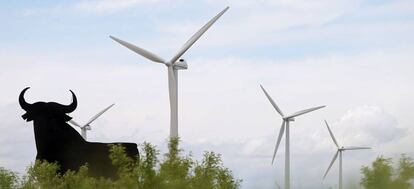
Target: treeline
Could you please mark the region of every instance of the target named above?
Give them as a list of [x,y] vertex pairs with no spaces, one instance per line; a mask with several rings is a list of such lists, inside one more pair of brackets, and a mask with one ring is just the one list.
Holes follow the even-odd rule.
[[[57,174],[59,167],[56,163],[50,163],[38,161],[27,169],[27,173],[20,177],[15,173],[0,167],[0,189],[109,189],[127,189],[131,188],[138,189],[236,189],[240,188],[241,180],[234,177],[231,171],[223,166],[221,156],[213,152],[205,152],[201,161],[194,160],[191,155],[185,154],[183,150],[179,148],[179,139],[173,139],[168,144],[168,152],[164,154],[160,157],[160,153],[154,146],[149,143],[144,143],[140,148],[141,156],[138,161],[134,161],[126,156],[122,147],[118,146],[112,146],[110,156],[113,163],[118,169],[118,173],[119,179],[115,180],[89,177],[87,164],[76,172],[68,171],[63,175]],[[362,177],[359,184],[366,189],[414,189],[414,163],[412,158],[404,154],[396,161],[380,156],[369,165],[361,168]]]
[[184,154],[183,150],[179,148],[179,139],[172,139],[168,145],[168,152],[164,154],[160,160],[160,154],[156,147],[148,143],[144,143],[140,148],[141,155],[138,161],[130,159],[126,156],[122,147],[118,146],[112,146],[110,156],[112,162],[118,169],[118,173],[119,179],[115,180],[89,177],[87,164],[76,171],[68,171],[63,175],[57,174],[59,167],[56,163],[50,163],[38,161],[27,169],[26,175],[20,177],[15,173],[7,170],[0,167],[0,189],[13,189],[17,188],[22,189],[112,189],[127,189],[131,188],[142,189],[236,189],[240,187],[241,180],[234,177],[231,171],[223,166],[221,156],[213,152],[205,152],[201,161],[194,160],[193,156]]
[[386,158],[382,156],[378,157],[375,161],[372,162],[370,166],[362,166],[361,171],[363,176],[360,183],[365,189],[413,189],[414,175],[414,163],[412,158],[404,154],[400,158],[398,162],[393,162],[391,158]]

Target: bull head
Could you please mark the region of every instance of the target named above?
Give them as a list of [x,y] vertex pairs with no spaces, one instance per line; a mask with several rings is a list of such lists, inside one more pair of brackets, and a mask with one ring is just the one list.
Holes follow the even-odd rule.
[[64,121],[68,121],[72,118],[65,114],[73,112],[76,109],[77,105],[77,99],[75,94],[70,90],[72,94],[72,103],[69,105],[64,105],[53,102],[38,102],[31,104],[26,102],[24,98],[24,96],[25,92],[31,87],[26,87],[28,88],[23,89],[19,96],[19,103],[22,109],[23,109],[27,112],[22,116],[26,121],[31,121],[40,116],[52,118],[63,118]]

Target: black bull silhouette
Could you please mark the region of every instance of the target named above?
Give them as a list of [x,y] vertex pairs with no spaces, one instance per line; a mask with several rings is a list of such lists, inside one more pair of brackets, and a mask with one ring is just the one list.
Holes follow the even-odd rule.
[[64,173],[68,170],[77,170],[83,165],[88,164],[90,175],[96,177],[117,178],[116,174],[117,170],[112,164],[109,155],[110,144],[116,144],[124,147],[126,155],[136,160],[139,158],[139,154],[136,143],[98,143],[86,141],[76,130],[66,123],[66,122],[72,119],[67,114],[74,111],[77,106],[77,98],[71,90],[73,100],[70,105],[63,105],[53,102],[38,102],[31,104],[27,103],[24,98],[24,95],[29,86],[20,93],[19,100],[20,107],[27,112],[21,117],[27,121],[33,121],[35,138],[37,153],[36,160],[45,160],[48,162],[57,162],[60,166],[59,173]]

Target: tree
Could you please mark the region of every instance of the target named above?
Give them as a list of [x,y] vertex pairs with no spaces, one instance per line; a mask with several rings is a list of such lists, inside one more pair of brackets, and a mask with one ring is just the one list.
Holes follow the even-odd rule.
[[157,164],[158,165],[159,161],[157,156],[159,155],[159,151],[152,145],[150,143],[144,142],[141,152],[140,162],[139,162],[137,171],[138,173],[138,188],[143,189],[161,188],[160,187],[160,185],[161,181],[156,169]]
[[18,177],[16,173],[12,172],[7,170],[2,167],[0,167],[0,188],[3,189],[11,189],[17,187],[16,185]]
[[192,180],[192,188],[197,189],[234,189],[239,187],[241,180],[234,179],[230,170],[222,167],[221,155],[213,152],[205,152],[201,163],[197,163],[194,169],[194,176]]
[[403,154],[399,161],[399,165],[397,171],[397,177],[393,182],[394,188],[397,189],[406,189],[411,188],[412,184],[411,186],[410,180],[414,179],[414,164],[413,160],[409,157],[407,155]]
[[57,173],[59,168],[59,165],[55,163],[49,163],[45,161],[39,161],[37,160],[34,165],[30,166],[27,171],[27,175],[23,178],[22,188],[25,189],[46,188],[56,188],[56,186],[58,186],[62,183],[61,176]]
[[182,154],[183,150],[178,147],[179,143],[179,138],[171,138],[168,145],[168,152],[164,155],[164,159],[160,166],[160,171],[159,173],[162,181],[161,188],[170,189],[183,189],[188,187],[190,183],[190,172],[192,167],[194,163],[190,155],[184,156]]
[[364,175],[362,179],[361,184],[363,186],[367,189],[389,189],[391,184],[391,178],[392,172],[391,159],[380,156],[372,163],[372,168],[367,166],[363,166],[362,171],[363,175]]
[[240,187],[241,180],[234,178],[231,171],[223,166],[220,154],[212,152],[205,152],[201,161],[194,160],[191,155],[184,155],[184,150],[179,148],[179,138],[169,140],[168,150],[160,161],[158,157],[160,152],[155,147],[149,143],[144,143],[140,145],[141,157],[135,160],[126,156],[124,147],[117,145],[112,145],[110,149],[110,158],[117,169],[118,179],[113,180],[102,178],[96,178],[88,176],[88,166],[84,165],[77,171],[68,171],[62,175],[58,172],[60,166],[56,163],[51,163],[44,161],[37,161],[29,167],[25,176],[21,179],[13,172],[0,168],[0,189],[18,188],[25,189],[96,189],[111,189],[116,188],[127,189],[131,188],[142,189],[236,189]]
[[385,158],[382,156],[378,157],[372,164],[371,167],[367,166],[363,166],[361,170],[363,176],[360,183],[365,189],[408,189],[412,188],[412,184],[410,182],[414,177],[414,165],[413,160],[409,157],[403,154],[400,159],[397,168],[392,167],[392,158]]

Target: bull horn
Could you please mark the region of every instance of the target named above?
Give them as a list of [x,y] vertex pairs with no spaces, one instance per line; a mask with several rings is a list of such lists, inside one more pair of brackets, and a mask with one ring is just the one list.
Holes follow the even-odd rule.
[[65,113],[70,113],[74,111],[77,107],[77,100],[76,96],[72,90],[69,91],[72,93],[72,103],[70,105],[64,106],[63,105],[62,111]]
[[26,111],[27,111],[31,108],[30,107],[32,104],[26,102],[24,98],[24,96],[25,92],[31,87],[26,87],[26,88],[22,90],[19,96],[19,103],[22,109]]

